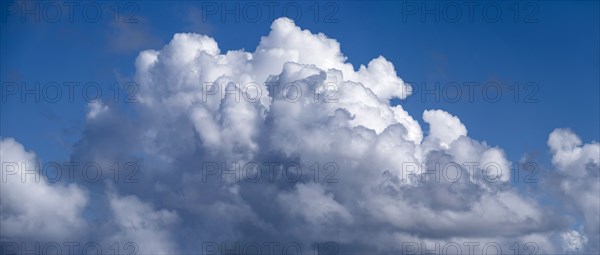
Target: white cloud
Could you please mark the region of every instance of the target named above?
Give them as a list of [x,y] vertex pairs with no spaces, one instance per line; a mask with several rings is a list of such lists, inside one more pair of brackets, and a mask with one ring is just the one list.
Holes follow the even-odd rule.
[[447,149],[450,144],[457,139],[462,136],[467,136],[467,129],[460,121],[456,116],[453,116],[446,112],[441,110],[426,110],[423,114],[423,120],[429,124],[430,124],[429,133],[429,137],[434,140],[438,142],[442,147]]
[[303,221],[316,227],[327,225],[330,227],[335,227],[337,223],[342,222],[351,223],[354,219],[347,210],[333,198],[333,194],[326,194],[324,189],[322,186],[315,184],[298,184],[293,192],[285,193],[280,194],[277,198],[278,202],[282,206],[284,210],[287,210],[289,215],[301,217]]
[[50,184],[45,177],[39,174],[38,170],[51,164],[43,165],[38,162],[34,153],[26,151],[23,145],[11,138],[3,138],[0,142],[0,156],[2,168],[2,182],[0,194],[1,224],[2,238],[15,239],[57,241],[70,241],[86,232],[87,224],[82,215],[84,209],[88,202],[88,193],[76,184],[65,185],[58,183]]
[[[223,52],[213,38],[196,34],[176,34],[163,49],[142,51],[136,61],[136,81],[139,85],[138,104],[135,108],[139,123],[125,122],[99,101],[90,103],[88,130],[77,144],[73,157],[109,162],[129,157],[142,158],[143,183],[135,185],[118,184],[106,194],[108,203],[96,201],[113,219],[105,225],[104,240],[129,240],[143,245],[142,250],[165,252],[199,249],[202,241],[234,241],[239,240],[320,242],[333,240],[347,246],[372,250],[395,250],[401,242],[496,241],[509,245],[516,241],[539,242],[545,245],[541,250],[547,253],[557,252],[557,248],[550,244],[566,230],[563,217],[557,217],[529,194],[509,185],[511,164],[502,150],[467,136],[467,129],[456,116],[442,110],[428,110],[423,113],[423,120],[430,125],[426,138],[418,122],[400,105],[392,107],[388,102],[392,97],[405,98],[410,90],[398,76],[392,63],[381,56],[355,69],[342,53],[336,40],[298,28],[291,20],[279,19],[272,24],[270,33],[262,38],[254,53],[238,50]],[[584,233],[593,233],[598,211],[584,203],[594,199],[597,183],[583,178],[593,176],[598,162],[598,144],[583,145],[575,135],[565,131],[552,132],[549,143],[557,169],[570,177],[561,186],[565,193],[572,196],[586,220]],[[267,181],[266,172],[258,183],[250,183],[239,180],[221,181],[221,171],[207,181],[201,165],[207,162],[223,163],[229,174],[242,172],[231,165],[252,162],[294,162],[301,166],[305,178],[296,183],[286,182],[282,176],[275,177],[275,183]],[[441,167],[452,163],[459,165],[458,172],[463,175],[457,182],[439,181],[419,181],[421,177],[441,176]],[[402,181],[406,162],[423,166],[409,182]],[[336,183],[323,183],[323,179],[332,169],[323,167],[331,161],[334,165]],[[251,83],[261,92],[257,100],[246,100],[255,96],[243,85]],[[313,184],[315,165],[321,173]],[[578,183],[586,183],[588,190],[576,188]],[[337,90],[333,95],[328,84],[335,84]],[[97,118],[102,112],[112,118]],[[212,82],[221,86],[213,89]]]
[[[211,37],[189,34],[177,34],[163,49],[143,51],[137,59],[136,79],[140,85],[141,112],[151,112],[146,127],[153,135],[142,138],[145,150],[159,156],[169,155],[174,159],[193,156],[193,162],[213,161],[242,162],[271,160],[278,161],[298,161],[307,169],[313,162],[335,162],[339,169],[339,183],[334,185],[297,183],[289,192],[265,185],[229,182],[198,186],[186,176],[186,195],[180,202],[186,204],[202,201],[208,209],[216,201],[246,220],[234,221],[210,214],[210,219],[226,222],[225,227],[214,231],[226,236],[222,231],[229,230],[231,236],[240,236],[239,229],[252,224],[266,235],[306,239],[302,233],[324,233],[333,228],[339,235],[334,239],[346,242],[357,238],[362,245],[378,245],[379,241],[366,239],[368,235],[384,232],[423,236],[441,240],[452,237],[461,237],[474,240],[479,236],[527,236],[533,233],[547,231],[549,217],[536,202],[504,185],[510,178],[510,164],[502,150],[468,138],[466,128],[458,118],[442,110],[425,111],[422,118],[430,125],[428,138],[424,139],[421,127],[401,106],[391,107],[388,100],[394,97],[405,98],[410,90],[397,75],[393,65],[381,56],[356,71],[341,52],[339,43],[325,36],[301,29],[289,20],[279,19],[273,23],[270,34],[262,38],[255,52],[235,51],[222,52]],[[439,162],[478,163],[473,172],[466,172],[459,184],[439,183],[398,183],[404,161],[427,165]],[[254,81],[263,92],[259,100],[244,100],[246,91],[243,85]],[[173,173],[181,172],[200,180],[198,170],[181,163],[173,166]],[[277,200],[282,207],[265,212],[256,197]],[[329,92],[326,85],[332,83],[338,88],[333,102],[322,102]],[[194,141],[176,151],[171,149],[181,140]],[[204,82],[222,84],[218,90],[207,87]],[[375,224],[368,230],[357,227],[364,224]],[[494,184],[483,177],[499,178]],[[192,209],[199,218],[207,215]],[[203,221],[184,217],[183,221]],[[224,192],[233,186],[237,192]],[[290,89],[290,83],[301,91]],[[489,168],[490,163],[500,169]],[[332,235],[317,235],[324,238]]]
[[108,111],[108,106],[104,104],[101,100],[94,100],[88,103],[88,112],[86,116],[88,120],[90,120],[94,119],[99,115],[103,113]]
[[109,191],[109,204],[116,228],[111,235],[106,241],[110,243],[118,242],[124,245],[129,241],[137,246],[136,252],[143,254],[171,254],[177,251],[174,241],[170,233],[171,227],[178,222],[178,216],[176,212],[164,209],[156,210],[151,204],[143,202],[137,197],[132,195],[126,196],[120,196],[113,191]]
[[598,143],[584,144],[583,146],[579,137],[571,131],[566,129],[556,129],[549,135],[548,144],[552,153],[552,163],[557,166],[558,170],[572,177],[584,177],[588,171],[590,164],[597,166],[600,165],[600,147]]
[[562,240],[563,238],[563,249],[566,251],[582,251],[587,242],[588,241],[586,237],[580,234],[579,232],[572,230],[573,231],[568,231],[561,234]]
[[[583,230],[585,234],[582,238],[589,238],[595,250],[600,250],[600,202],[598,195],[600,192],[600,144],[596,142],[587,144],[583,144],[580,138],[570,130],[564,129],[556,129],[549,135],[548,144],[552,153],[552,162],[561,175],[560,184],[560,190],[568,199],[567,203],[572,203],[575,207],[575,212],[584,218]],[[565,235],[570,239],[569,243],[581,243],[573,240],[581,238],[574,238],[580,234],[578,233],[569,232]],[[572,244],[569,247],[573,248]]]

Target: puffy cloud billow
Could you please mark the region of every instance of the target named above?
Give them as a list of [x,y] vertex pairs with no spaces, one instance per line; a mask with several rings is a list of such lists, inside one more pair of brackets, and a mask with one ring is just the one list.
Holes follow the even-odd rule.
[[[92,241],[107,247],[115,242],[136,244],[139,254],[203,253],[207,243],[226,244],[230,248],[255,242],[301,243],[305,249],[312,243],[335,242],[339,247],[338,254],[353,252],[411,252],[414,244],[437,253],[454,253],[458,249],[447,244],[458,244],[459,253],[468,254],[470,242],[478,242],[475,253],[481,253],[484,245],[492,255],[496,244],[505,253],[513,253],[510,247],[517,242],[521,252],[553,253],[574,252],[599,252],[599,168],[600,146],[597,142],[585,144],[569,129],[557,129],[549,135],[548,144],[552,157],[552,169],[543,170],[551,182],[540,182],[535,192],[511,184],[511,163],[502,149],[468,137],[468,129],[458,117],[442,110],[427,110],[420,116],[410,116],[401,105],[391,106],[390,99],[410,97],[411,88],[398,76],[392,63],[380,56],[357,68],[347,62],[336,40],[300,28],[287,18],[274,20],[269,34],[261,38],[254,52],[239,50],[222,52],[214,39],[204,35],[184,33],[178,34],[160,50],[145,50],[137,56],[135,79],[139,86],[134,113],[120,111],[116,106],[97,101],[91,102],[84,135],[73,147],[72,162],[97,162],[107,173],[113,163],[137,162],[137,183],[113,182],[109,173],[100,181],[92,183],[77,178],[74,183],[18,182],[10,179],[2,185],[2,242],[42,239]],[[19,179],[4,162],[34,162],[36,156],[12,138],[2,138],[2,176]],[[538,195],[539,190],[552,195],[549,200]],[[423,128],[414,118],[421,118],[428,126]]]

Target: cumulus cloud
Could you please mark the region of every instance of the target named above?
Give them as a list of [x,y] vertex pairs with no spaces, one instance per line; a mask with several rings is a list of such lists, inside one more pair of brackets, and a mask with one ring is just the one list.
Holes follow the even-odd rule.
[[26,240],[63,241],[73,240],[86,231],[87,225],[82,214],[88,202],[88,196],[86,191],[76,184],[65,185],[58,183],[49,183],[45,176],[40,174],[41,162],[37,160],[34,153],[26,150],[23,145],[11,138],[1,138],[0,143],[0,158],[2,169],[2,182],[0,194],[1,223],[2,238]]
[[108,110],[108,106],[104,104],[103,103],[101,100],[94,100],[87,104],[89,109],[88,112],[86,116],[88,120],[94,119],[95,118],[99,115],[107,111]]
[[[510,177],[510,164],[501,150],[468,138],[466,128],[457,117],[441,110],[425,111],[422,118],[431,126],[424,142],[421,126],[400,106],[390,107],[389,100],[394,97],[405,98],[410,90],[397,75],[392,64],[381,56],[356,69],[345,58],[337,41],[299,28],[291,20],[279,19],[274,22],[268,35],[262,38],[255,52],[235,51],[222,52],[213,38],[191,34],[177,34],[163,49],[142,52],[137,61],[137,79],[140,84],[142,110],[153,114],[149,130],[154,135],[145,137],[143,144],[160,144],[164,149],[176,147],[175,141],[185,140],[186,147],[179,146],[180,151],[153,149],[152,153],[178,159],[189,154],[198,162],[214,160],[227,162],[274,161],[281,162],[298,161],[305,169],[315,162],[334,162],[339,168],[339,185],[305,184],[301,183],[277,193],[276,199],[281,206],[266,214],[252,196],[269,196],[274,188],[244,183],[228,183],[236,188],[236,192],[208,191],[218,194],[244,212],[244,217],[257,222],[227,220],[232,235],[248,238],[238,231],[248,225],[255,225],[256,231],[271,236],[285,236],[294,240],[307,238],[303,233],[316,233],[326,225],[340,233],[334,239],[345,242],[359,242],[370,245],[359,232],[360,219],[369,218],[374,232],[444,239],[451,237],[477,238],[481,236],[516,236],[550,230],[549,217],[536,202],[512,190],[505,183]],[[468,178],[456,185],[415,183],[411,185],[398,181],[403,175],[403,162],[425,164],[457,162],[461,173]],[[197,170],[178,163],[179,170],[198,177]],[[253,84],[260,93],[250,94],[244,85]],[[204,187],[190,187],[188,192],[200,192]],[[188,137],[170,140],[172,135]],[[272,230],[278,226],[291,230]],[[181,203],[192,203],[185,197]],[[172,129],[181,129],[176,135]],[[306,222],[298,226],[293,222]],[[320,235],[325,239],[333,235]],[[475,166],[466,170],[468,164]]]
[[177,252],[175,245],[170,232],[178,220],[178,216],[176,212],[164,209],[158,210],[154,209],[152,205],[142,201],[136,196],[120,196],[114,191],[109,191],[109,205],[113,218],[116,231],[108,237],[109,243],[119,242],[123,243],[128,242],[135,244],[137,246],[136,251],[142,254],[167,254]]
[[457,139],[462,136],[466,136],[467,132],[466,128],[460,121],[457,117],[453,116],[446,112],[441,110],[426,110],[423,114],[423,120],[429,124],[430,124],[429,132],[429,137],[436,140],[442,146],[445,148],[448,148],[449,144]]
[[[162,49],[142,51],[137,58],[135,79],[139,85],[135,121],[120,115],[117,110],[97,102],[90,103],[86,131],[74,148],[72,159],[105,162],[139,161],[142,182],[135,184],[85,185],[92,190],[109,190],[93,193],[103,199],[94,200],[92,208],[105,208],[99,216],[113,219],[99,224],[103,229],[98,238],[102,240],[126,240],[138,243],[141,250],[167,252],[200,251],[203,242],[268,241],[307,243],[333,241],[348,249],[371,252],[401,250],[406,242],[428,243],[469,242],[500,243],[505,250],[516,241],[543,245],[539,250],[548,253],[560,252],[563,247],[554,247],[555,239],[585,245],[585,238],[571,233],[566,219],[549,211],[531,195],[509,184],[511,163],[502,149],[468,137],[467,129],[458,117],[442,110],[426,110],[421,117],[428,125],[427,133],[401,105],[391,106],[390,99],[408,97],[411,90],[398,76],[392,63],[380,56],[357,68],[347,62],[336,40],[299,28],[288,18],[274,20],[269,34],[261,38],[255,51],[234,50],[223,52],[213,38],[197,34],[177,34]],[[589,204],[598,190],[598,144],[585,145],[570,131],[558,130],[551,134],[548,144],[553,154],[553,163],[566,177],[560,191],[572,198],[585,219],[584,235],[597,233],[597,207]],[[249,172],[258,179],[243,179]],[[578,188],[579,181],[591,189]],[[289,165],[294,165],[294,172],[289,176]]]
[[583,144],[580,138],[570,130],[566,129],[556,129],[549,135],[548,144],[552,153],[552,161],[560,175],[560,190],[566,197],[568,203],[574,207],[573,213],[583,218],[583,235],[575,231],[568,232],[562,236],[567,240],[569,249],[581,250],[584,241],[589,238],[591,246],[597,251],[600,247],[600,202],[599,198],[600,190],[600,144],[597,142],[587,144]]

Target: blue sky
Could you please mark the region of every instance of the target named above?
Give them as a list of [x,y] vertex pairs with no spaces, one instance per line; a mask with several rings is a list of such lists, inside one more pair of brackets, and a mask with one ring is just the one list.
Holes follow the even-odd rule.
[[[570,127],[586,141],[599,139],[600,116],[599,46],[598,3],[539,2],[537,11],[522,6],[521,22],[515,22],[510,2],[500,4],[503,12],[496,23],[487,22],[477,8],[471,23],[465,12],[455,24],[446,21],[455,14],[439,11],[439,22],[430,14],[423,23],[421,13],[408,15],[402,11],[408,6],[390,0],[373,5],[358,1],[335,3],[336,8],[320,6],[322,13],[315,17],[312,2],[301,3],[302,15],[294,21],[299,25],[314,32],[321,32],[342,42],[342,51],[355,68],[382,54],[395,65],[399,77],[408,82],[416,82],[432,88],[438,81],[441,85],[455,82],[462,85],[463,94],[468,92],[464,82],[478,82],[483,85],[495,81],[504,86],[500,101],[494,103],[482,97],[481,90],[476,91],[474,102],[469,102],[465,94],[456,102],[447,102],[443,96],[438,103],[429,94],[424,102],[418,93],[402,103],[410,114],[417,117],[426,109],[443,109],[459,116],[467,126],[470,135],[504,148],[512,160],[517,160],[525,153],[536,152],[544,158],[548,132],[557,127]],[[134,17],[140,22],[128,26],[142,31],[133,35],[118,31],[119,24],[112,21],[108,4],[103,4],[104,16],[96,23],[86,22],[78,11],[72,24],[63,13],[59,23],[35,22],[33,16],[25,16],[25,22],[21,24],[19,15],[7,16],[7,22],[2,22],[2,81],[24,81],[31,86],[37,81],[43,84],[54,81],[100,82],[107,94],[108,87],[119,79],[117,75],[132,76],[134,59],[139,51],[146,49],[158,49],[177,32],[197,32],[209,35],[218,41],[222,50],[244,49],[252,51],[260,37],[266,35],[271,21],[265,10],[256,23],[248,23],[254,15],[249,8],[247,16],[238,13],[240,22],[230,15],[225,17],[202,10],[202,3],[180,1],[173,5],[158,1],[138,5]],[[20,104],[14,94],[2,107],[2,136],[11,136],[23,141],[46,160],[64,159],[69,153],[68,143],[75,141],[83,129],[85,102],[80,95],[74,102],[49,103],[45,102]],[[513,100],[515,91],[508,88],[516,82],[520,84],[521,98],[516,104]],[[127,46],[117,46],[114,36],[133,37],[123,41]],[[522,98],[529,93],[539,102],[525,103]],[[536,83],[538,90],[523,88],[527,82]],[[273,9],[275,14],[285,14],[282,7]],[[294,9],[290,6],[288,15],[295,16]],[[524,23],[530,16],[533,23]],[[429,3],[428,8],[435,8],[434,3]],[[213,8],[212,1],[204,4]]]
[[[141,250],[192,251],[208,236],[220,241],[235,236],[247,241],[294,238],[312,241],[335,241],[354,251],[387,248],[398,241],[498,240],[501,244],[535,241],[547,252],[568,251],[598,252],[599,246],[597,201],[600,127],[600,3],[596,1],[566,2],[474,2],[358,1],[213,2],[209,1],[80,2],[70,18],[63,1],[36,2],[10,1],[0,3],[0,36],[0,135],[4,154],[21,161],[31,150],[41,162],[93,161],[107,167],[115,163],[138,162],[141,183],[91,183],[77,179],[72,186],[40,184],[49,195],[37,196],[31,183],[7,183],[2,190],[20,190],[32,200],[43,198],[44,203],[28,203],[32,208],[20,208],[19,192],[4,194],[2,206],[35,224],[54,222],[49,229],[2,232],[8,239],[33,240],[54,236],[68,240],[70,232],[82,240],[131,241],[149,245]],[[233,105],[222,96],[215,105],[192,96],[207,92],[192,79],[212,77],[235,80],[271,78],[279,82],[296,79],[307,84],[315,79],[336,79],[341,73],[348,82],[340,89],[341,105],[303,104],[285,105],[277,94],[268,102]],[[312,163],[334,162],[340,165],[339,184],[301,182],[280,184],[212,181],[199,183],[199,164],[221,160],[227,164],[249,160]],[[469,173],[477,182],[399,184],[398,163],[412,160],[428,165],[443,162],[494,162],[502,166],[521,161],[542,163],[539,184],[481,182],[482,175]],[[55,205],[44,200],[62,202],[69,214],[54,221]],[[413,94],[404,100],[393,96],[407,84],[413,85]],[[81,94],[91,85],[92,98],[96,87],[103,94],[94,103]],[[36,3],[42,12],[28,13],[19,8]],[[89,12],[90,5],[102,11],[95,22]],[[58,100],[52,102],[54,84],[60,86]],[[78,83],[71,101],[67,84]],[[144,224],[125,229],[128,224],[142,218]],[[425,90],[435,89],[439,101]],[[345,63],[337,58],[339,51],[347,58]],[[213,38],[222,55],[214,53]],[[127,94],[140,101],[125,102]],[[390,61],[396,74],[385,68]],[[460,96],[455,100],[454,88],[459,88]],[[38,211],[49,216],[26,215]],[[226,55],[227,50],[244,50]],[[437,226],[436,219],[448,223]],[[140,86],[127,87],[133,81]]]

